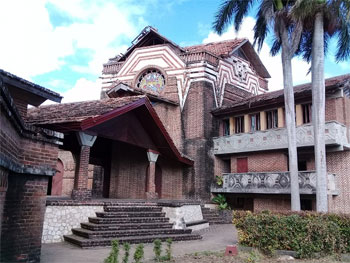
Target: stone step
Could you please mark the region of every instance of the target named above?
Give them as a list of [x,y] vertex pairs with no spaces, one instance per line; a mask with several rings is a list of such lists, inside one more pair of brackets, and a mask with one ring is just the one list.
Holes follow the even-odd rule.
[[108,218],[124,218],[143,217],[164,217],[165,215],[165,213],[159,212],[154,212],[152,211],[148,212],[142,211],[144,212],[96,212],[97,217]]
[[136,201],[134,202],[106,202],[105,205],[107,206],[111,206],[115,207],[120,206],[129,206],[127,207],[134,206],[143,206],[148,207],[153,206],[157,206],[157,203],[155,202],[150,202]]
[[209,221],[209,225],[220,224],[226,224],[224,221],[220,220],[212,220],[214,221]]
[[163,228],[170,228],[174,225],[172,223],[164,222],[154,222],[156,223],[150,222],[152,223],[130,223],[110,224],[105,224],[85,223],[81,223],[82,228],[94,231],[113,230],[119,230],[138,229],[142,229]]
[[114,218],[110,218],[94,217],[90,217],[88,218],[90,223],[101,224],[111,224],[130,223],[146,223],[165,222],[169,222],[169,219],[164,217],[134,217]]
[[216,215],[211,215],[209,216],[204,216],[202,217],[209,220],[210,219],[221,219],[221,217]]
[[[136,236],[138,237],[133,236],[118,238],[120,243],[125,243],[127,242],[131,244],[144,243],[152,243],[155,239],[159,239],[163,241],[170,238],[174,241],[178,241],[197,240],[203,238],[199,235],[195,234],[170,234],[168,235],[162,235],[140,236]],[[114,238],[105,238],[93,239],[89,239],[75,235],[65,235],[64,237],[65,241],[69,242],[83,248],[100,247],[111,246],[111,241],[116,239]]]
[[143,236],[163,235],[174,234],[189,234],[191,233],[191,229],[181,230],[183,229],[174,229],[170,228],[164,229],[146,229],[120,230],[98,231],[93,231],[85,229],[79,228],[75,228],[71,230],[75,235],[91,239],[102,238],[116,238],[136,236],[136,237]]
[[105,212],[153,212],[160,212],[162,211],[162,207],[156,206],[105,206],[104,209]]

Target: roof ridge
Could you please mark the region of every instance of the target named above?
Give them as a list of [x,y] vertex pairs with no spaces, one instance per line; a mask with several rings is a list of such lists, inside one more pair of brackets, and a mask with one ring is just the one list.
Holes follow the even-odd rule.
[[182,47],[185,49],[191,47],[196,47],[210,45],[212,44],[223,43],[237,41],[249,40],[247,39],[249,38],[231,38],[233,39],[228,39],[224,40],[214,41],[206,43],[204,43],[193,45]]

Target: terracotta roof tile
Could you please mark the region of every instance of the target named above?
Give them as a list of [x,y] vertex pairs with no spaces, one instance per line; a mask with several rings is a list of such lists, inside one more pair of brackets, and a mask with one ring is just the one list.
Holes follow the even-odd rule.
[[185,47],[184,48],[187,52],[191,52],[206,51],[220,57],[224,56],[228,56],[232,51],[234,49],[240,45],[245,41],[248,39],[232,39],[230,40],[222,41],[218,42],[214,42],[210,43],[191,46]]
[[34,124],[49,124],[58,123],[79,122],[90,117],[94,117],[108,112],[114,109],[119,108],[132,103],[146,96],[127,96],[129,97],[114,98],[110,98],[104,99],[79,102],[56,104],[43,106],[29,109],[28,112],[27,122]]
[[[221,114],[232,111],[239,108],[249,105],[249,109],[251,107],[258,106],[262,104],[267,104],[272,101],[283,98],[284,94],[284,90],[283,89],[274,91],[254,96],[251,96],[242,100],[238,101],[233,105],[222,107],[214,110],[213,113],[216,114]],[[350,84],[350,74],[345,74],[347,75],[342,75],[326,79],[325,81],[325,85],[327,89],[344,85],[344,83],[349,82]],[[309,94],[311,97],[311,83],[307,83],[295,86],[294,87],[294,93],[295,97],[301,95],[305,95]]]

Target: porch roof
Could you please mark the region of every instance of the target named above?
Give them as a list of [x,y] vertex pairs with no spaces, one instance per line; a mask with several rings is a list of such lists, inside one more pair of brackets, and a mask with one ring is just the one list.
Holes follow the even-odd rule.
[[[77,131],[82,131],[113,140],[118,140],[137,145],[144,148],[148,145],[152,146],[163,155],[189,165],[193,165],[193,161],[181,154],[172,140],[151,104],[149,100],[146,96],[129,96],[118,98],[110,98],[98,100],[62,104],[50,105],[30,109],[28,112],[28,122],[35,125],[48,128],[68,134]],[[134,142],[143,140],[142,133],[146,133],[147,137],[151,138],[152,142],[147,142],[138,144]]]

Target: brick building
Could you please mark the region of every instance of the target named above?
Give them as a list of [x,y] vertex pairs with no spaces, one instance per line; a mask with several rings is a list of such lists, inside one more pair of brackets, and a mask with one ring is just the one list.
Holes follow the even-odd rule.
[[[62,189],[57,192],[81,201],[96,198],[139,199],[148,198],[209,201],[212,193],[226,193],[232,206],[238,209],[260,210],[265,208],[278,209],[289,209],[289,181],[286,136],[284,125],[283,92],[267,92],[269,74],[248,40],[237,39],[186,47],[181,47],[161,35],[153,27],[147,27],[135,39],[125,53],[112,58],[103,66],[101,100],[46,106],[31,110],[28,121],[33,124],[64,133],[60,165],[62,180],[52,181],[52,189]],[[327,80],[327,138],[330,211],[350,212],[347,204],[349,180],[349,75]],[[313,141],[311,119],[311,97],[310,84],[295,87],[297,121],[299,164],[303,209],[313,209],[315,200],[315,174],[313,170]],[[214,185],[216,175],[220,176],[224,173],[224,187],[219,188]]]
[[[215,160],[215,175],[223,177],[223,186],[212,186],[212,193],[225,193],[230,200],[233,207],[237,209],[250,209],[256,211],[268,209],[277,210],[283,210],[290,209],[290,189],[288,167],[287,134],[284,118],[284,105],[283,90],[279,90],[244,99],[230,106],[220,108],[213,111],[213,115],[221,120],[220,136],[213,139]],[[349,190],[350,182],[350,139],[349,135],[350,121],[350,74],[326,79],[326,122],[325,139],[327,154],[328,188],[329,212],[350,213],[350,194]],[[300,188],[302,210],[315,210],[316,175],[315,171],[313,141],[311,84],[305,84],[295,87],[296,121],[296,130],[298,153],[299,184]]]
[[0,123],[0,238],[0,262],[39,262],[41,250],[41,238],[44,215],[48,181],[56,172],[58,148],[62,135],[54,131],[29,125],[26,121],[27,109],[28,105],[38,106],[48,99],[59,103],[61,98],[58,94],[0,69],[0,104],[1,108]]

